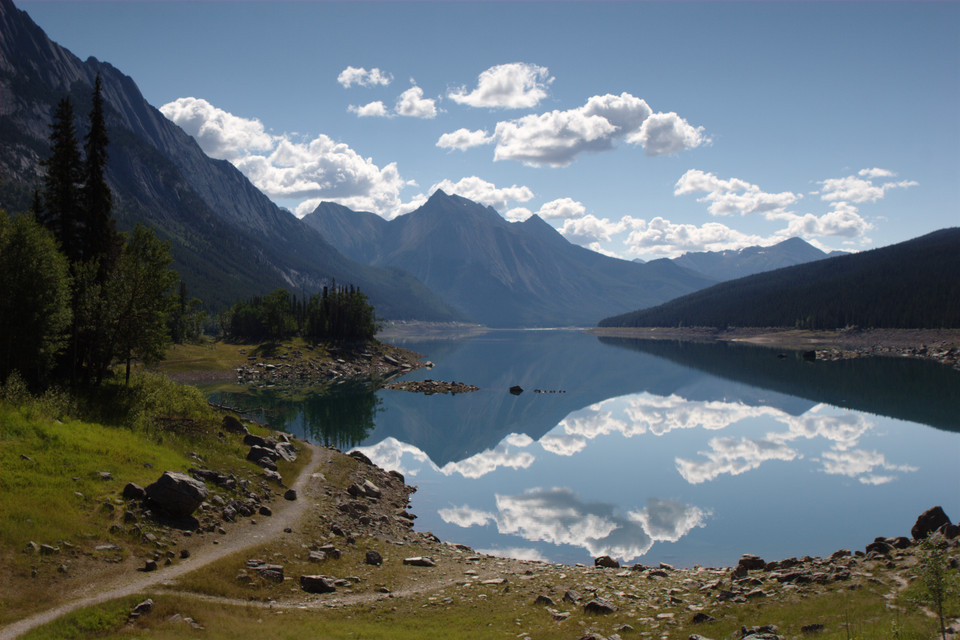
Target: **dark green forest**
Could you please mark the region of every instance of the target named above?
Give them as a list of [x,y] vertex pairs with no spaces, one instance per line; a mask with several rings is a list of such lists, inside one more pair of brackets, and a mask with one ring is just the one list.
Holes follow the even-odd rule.
[[658,306],[607,318],[598,323],[602,327],[676,327],[681,326],[726,327],[790,327],[825,330],[856,326],[863,328],[960,328],[960,228],[951,228],[887,247],[781,269],[719,284]]
[[236,303],[221,318],[221,328],[225,336],[238,340],[280,340],[291,337],[299,336],[316,341],[361,341],[372,340],[377,330],[374,308],[368,301],[366,296],[353,286],[337,286],[335,282],[331,288],[324,287],[321,292],[306,299],[300,299],[283,289],[279,289],[266,296],[258,296]]

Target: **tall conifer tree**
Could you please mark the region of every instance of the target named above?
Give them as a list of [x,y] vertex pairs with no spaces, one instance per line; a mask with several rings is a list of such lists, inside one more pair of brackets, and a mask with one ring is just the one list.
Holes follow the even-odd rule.
[[74,113],[72,104],[69,97],[61,99],[55,111],[49,139],[51,143],[51,156],[44,163],[46,170],[43,209],[43,224],[52,230],[64,253],[71,262],[79,261],[81,249],[78,234],[80,222],[80,185],[82,178],[82,164],[74,124]]
[[104,116],[101,78],[98,72],[95,80],[89,122],[90,128],[85,138],[84,148],[85,152],[84,181],[82,192],[82,210],[83,222],[81,231],[82,245],[82,256],[83,260],[100,259],[99,277],[101,281],[116,258],[119,246],[112,216],[112,196],[105,177],[105,170],[107,158],[107,147],[109,143]]

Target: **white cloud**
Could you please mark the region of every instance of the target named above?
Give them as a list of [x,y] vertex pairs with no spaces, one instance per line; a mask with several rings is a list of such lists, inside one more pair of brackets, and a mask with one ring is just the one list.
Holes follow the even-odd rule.
[[791,219],[788,225],[787,234],[791,236],[813,237],[838,236],[850,238],[856,238],[864,235],[874,227],[858,213],[857,208],[846,202],[836,202],[832,212],[819,216],[808,213]]
[[483,71],[478,78],[477,88],[468,93],[464,86],[448,92],[448,97],[458,103],[476,107],[503,108],[529,108],[535,106],[548,95],[548,86],[555,79],[550,77],[548,68],[526,63],[510,63],[495,66]]
[[348,105],[348,111],[356,114],[360,117],[386,117],[390,115],[386,107],[382,101],[374,101],[362,106]]
[[625,229],[625,224],[623,220],[615,222],[607,218],[599,218],[590,213],[581,217],[566,219],[558,231],[568,240],[577,244],[586,245],[593,242],[609,241],[611,237]]
[[539,442],[543,449],[557,455],[566,456],[572,456],[585,448],[587,444],[587,440],[585,438],[572,435],[563,435],[547,434],[542,437]]
[[438,188],[449,194],[456,194],[487,206],[505,206],[507,202],[525,202],[533,198],[534,194],[528,187],[515,185],[508,187],[499,188],[495,185],[476,176],[468,176],[455,183],[447,179],[433,185],[429,191],[433,192]]
[[691,461],[679,457],[675,459],[676,466],[682,477],[690,483],[695,484],[713,480],[723,474],[738,475],[759,467],[764,462],[770,460],[792,461],[799,456],[798,452],[782,444],[769,439],[758,439],[742,438],[738,440],[731,438],[714,438],[709,441],[710,450],[698,452],[706,457],[707,461]]
[[555,110],[541,115],[530,115],[518,120],[498,122],[495,129],[496,146],[494,160],[516,160],[531,166],[547,165],[556,167],[569,165],[583,151],[598,151],[612,148],[611,139],[618,129],[603,117],[586,115],[582,110],[560,111]]
[[683,504],[677,501],[654,498],[648,498],[646,508],[627,514],[630,518],[642,524],[643,528],[653,540],[675,542],[695,527],[704,527],[709,513],[697,507]]
[[495,160],[516,160],[531,166],[568,166],[581,152],[611,150],[615,141],[625,137],[631,142],[643,145],[649,155],[662,155],[697,146],[706,141],[702,128],[694,127],[674,113],[654,115],[645,101],[625,92],[618,96],[611,94],[590,97],[583,106],[565,111],[556,110],[537,115],[533,114],[515,120],[498,122],[494,135],[496,141]]
[[337,81],[345,88],[349,88],[353,85],[357,85],[366,87],[380,85],[384,86],[389,85],[393,78],[391,74],[383,72],[378,68],[368,69],[348,66],[338,75]]
[[354,209],[371,211],[387,217],[394,215],[401,209],[400,191],[415,183],[402,179],[395,162],[380,167],[348,146],[322,134],[309,141],[298,141],[285,134],[278,136],[267,134],[259,120],[241,118],[219,109],[202,99],[182,98],[161,107],[161,112],[195,138],[203,151],[212,157],[229,160],[259,189],[272,199],[300,199],[296,212],[300,217],[310,212],[323,200],[334,201]]
[[640,523],[615,513],[612,504],[583,501],[567,488],[532,489],[518,495],[511,496],[497,495],[498,516],[498,529],[500,533],[520,536],[528,540],[577,546],[587,549],[590,554],[596,556],[604,554],[622,558],[628,561],[647,552],[654,542]]
[[857,478],[861,483],[877,485],[886,483],[896,479],[896,476],[882,475],[877,475],[875,471],[889,471],[914,472],[918,469],[909,465],[896,465],[888,462],[884,454],[874,451],[868,451],[855,449],[846,451],[828,451],[823,454],[823,471],[828,474],[842,475],[853,478]]
[[397,100],[395,111],[398,115],[426,119],[431,119],[437,116],[436,102],[434,99],[424,98],[422,89],[417,86],[413,86],[402,93]]
[[770,239],[755,235],[746,234],[719,223],[706,223],[701,226],[690,224],[675,223],[658,216],[649,221],[633,218],[626,220],[626,224],[632,229],[625,242],[629,253],[635,255],[654,254],[670,256],[692,251],[719,251],[755,245],[771,244]]
[[857,176],[851,176],[827,179],[817,183],[823,186],[820,192],[822,200],[831,202],[842,201],[857,203],[874,202],[883,198],[888,190],[896,188],[906,188],[918,185],[916,181],[908,180],[878,184],[874,184],[873,179],[878,178],[896,176],[893,172],[884,169],[875,168],[861,170]]
[[195,139],[205,153],[211,157],[233,161],[250,153],[272,149],[275,143],[275,138],[267,133],[259,120],[238,117],[214,106],[205,100],[191,97],[184,97],[159,107],[161,112]]
[[[424,466],[435,467],[425,452],[412,445],[401,442],[395,438],[389,437],[375,445],[366,447],[356,447],[355,450],[360,451],[379,467],[385,470],[395,470],[406,476],[411,475],[416,476]],[[412,460],[413,465],[408,464]]]
[[694,127],[674,112],[653,114],[646,119],[639,130],[627,137],[627,142],[640,144],[645,150],[647,156],[671,155],[684,150],[695,148],[710,140],[704,137],[704,127]]
[[458,526],[465,528],[473,526],[482,526],[496,521],[496,515],[480,510],[474,509],[466,505],[463,506],[440,509],[438,513],[443,521]]
[[436,144],[437,147],[449,149],[457,149],[463,151],[472,147],[485,145],[491,143],[494,139],[484,130],[478,130],[472,131],[464,127],[453,132],[442,134]]
[[476,549],[477,553],[496,557],[539,562],[546,562],[547,558],[537,549],[524,547],[511,547],[507,548],[494,548]]
[[758,186],[737,178],[723,180],[712,174],[696,169],[692,169],[684,173],[674,186],[674,196],[698,193],[706,193],[696,201],[700,202],[709,202],[708,211],[714,216],[723,216],[737,213],[744,215],[758,213],[770,219],[782,217],[788,207],[801,199],[802,195],[790,192],[770,193],[761,191]]
[[524,207],[516,207],[510,209],[503,213],[503,217],[509,221],[523,221],[532,216],[533,212],[529,209]]
[[468,478],[479,478],[501,467],[509,467],[515,469],[526,469],[534,462],[535,458],[529,451],[510,451],[510,441],[505,439],[495,447],[456,462],[449,462],[439,469],[441,473],[448,476],[457,473]]
[[580,202],[567,197],[564,197],[545,203],[536,214],[542,218],[548,220],[582,218],[586,212],[586,207]]

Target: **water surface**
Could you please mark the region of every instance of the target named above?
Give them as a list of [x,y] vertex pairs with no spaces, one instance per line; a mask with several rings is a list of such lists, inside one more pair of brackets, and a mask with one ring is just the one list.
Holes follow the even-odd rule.
[[[833,362],[806,362],[795,352],[724,343],[699,344],[595,337],[575,331],[496,331],[468,338],[395,341],[435,362],[435,369],[413,372],[405,378],[462,381],[482,388],[470,394],[427,396],[355,383],[318,393],[289,394],[272,388],[245,395],[219,394],[230,405],[268,408],[261,418],[301,437],[346,449],[358,448],[383,468],[398,470],[420,488],[412,499],[418,528],[490,553],[570,563],[589,562],[597,555],[610,554],[626,562],[731,565],[746,551],[771,559],[807,555],[827,555],[840,548],[861,548],[878,536],[907,535],[918,513],[939,503],[955,521],[960,512],[960,373],[939,364],[903,358],[870,358]],[[526,390],[518,396],[507,391],[515,384]]]

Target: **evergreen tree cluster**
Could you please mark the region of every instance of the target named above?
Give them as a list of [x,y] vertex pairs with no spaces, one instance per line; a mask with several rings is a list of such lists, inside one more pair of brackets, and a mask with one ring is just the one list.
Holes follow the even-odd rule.
[[16,370],[33,388],[43,388],[58,376],[74,384],[99,384],[115,364],[125,364],[128,382],[132,360],[152,362],[161,358],[168,340],[168,316],[173,298],[170,292],[176,280],[169,245],[159,241],[154,232],[139,224],[128,238],[116,231],[112,213],[112,194],[105,178],[108,139],[104,115],[101,80],[98,74],[94,84],[88,131],[84,137],[84,155],[79,149],[72,105],[68,97],[61,100],[54,114],[50,137],[51,156],[44,162],[46,173],[42,186],[35,189],[31,212],[12,219],[0,211],[0,382]]
[[241,340],[278,340],[294,336],[301,336],[316,341],[364,341],[373,339],[377,329],[374,308],[368,301],[367,297],[352,285],[339,287],[335,283],[307,299],[299,299],[282,288],[262,297],[256,297],[235,303],[222,320],[222,328],[229,337]]

